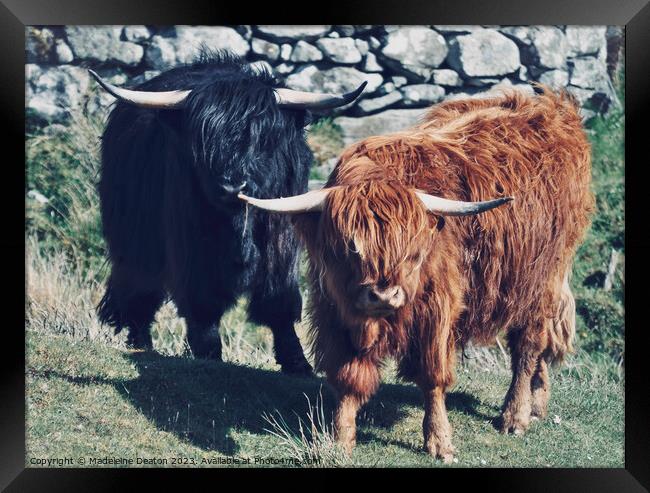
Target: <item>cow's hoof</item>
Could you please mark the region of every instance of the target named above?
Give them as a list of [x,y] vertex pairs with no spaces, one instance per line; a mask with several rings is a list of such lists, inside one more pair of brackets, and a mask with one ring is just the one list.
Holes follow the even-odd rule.
[[511,434],[518,435],[523,435],[527,429],[530,423],[530,417],[524,418],[520,416],[509,414],[511,413],[505,412],[501,417],[501,424],[500,429],[501,433]]
[[442,463],[449,464],[453,463],[454,456],[453,453],[445,453],[441,455],[440,454],[436,457],[444,462]]
[[531,420],[544,419],[547,415],[547,411],[546,407],[532,405],[531,416]]
[[454,447],[450,443],[437,445],[434,443],[425,444],[425,450],[428,454],[437,459],[441,460],[443,463],[448,464],[453,463],[455,451]]
[[222,357],[220,351],[206,351],[204,352],[192,352],[194,359],[201,359],[213,361],[218,362],[222,362]]
[[151,338],[149,334],[135,333],[132,331],[130,331],[127,337],[127,345],[136,350],[149,351],[153,350],[153,346]]
[[313,376],[313,369],[311,365],[303,358],[302,360],[281,364],[282,372],[288,375],[298,376],[305,377]]
[[339,449],[345,458],[350,459],[352,458],[353,451],[356,445],[356,439],[350,439],[346,440],[339,440],[338,443]]

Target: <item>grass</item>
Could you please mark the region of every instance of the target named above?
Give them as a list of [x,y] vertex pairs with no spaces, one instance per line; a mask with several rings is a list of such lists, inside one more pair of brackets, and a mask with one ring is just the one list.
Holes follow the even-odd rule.
[[332,168],[331,162],[338,157],[344,146],[342,131],[340,127],[334,123],[331,118],[321,118],[309,126],[307,137],[308,144],[311,149],[314,156],[313,164],[310,173],[310,179],[315,180],[326,180]]
[[[333,441],[331,422],[333,397],[321,378],[300,379],[283,376],[273,359],[271,331],[246,321],[246,300],[241,300],[221,321],[224,363],[197,361],[186,356],[185,327],[171,302],[161,307],[152,330],[155,354],[126,350],[124,333],[117,337],[99,323],[94,313],[107,274],[96,190],[99,139],[105,115],[75,115],[67,126],[29,127],[26,143],[28,191],[26,224],[27,258],[26,352],[27,356],[27,466],[30,458],[88,457],[193,457],[196,463],[167,465],[221,466],[227,457],[249,458],[252,466],[440,466],[421,451],[422,398],[416,387],[396,380],[392,363],[387,365],[381,390],[360,413],[358,445],[351,459],[344,457]],[[615,110],[592,119],[587,126],[593,152],[593,188],[598,200],[593,224],[577,253],[571,282],[577,304],[577,351],[552,377],[553,387],[548,420],[535,423],[525,437],[502,436],[493,425],[509,383],[508,356],[503,348],[472,348],[447,401],[458,461],[454,466],[623,467],[624,281],[624,113]],[[307,138],[316,158],[310,178],[318,181],[327,177],[327,166],[343,147],[340,129],[328,118],[311,124]],[[284,462],[254,464],[254,458],[285,458]],[[622,70],[616,83],[620,100],[624,102]],[[613,250],[619,255],[613,274],[608,273]],[[304,326],[297,326],[298,334],[304,339]]]
[[[289,378],[265,365],[243,365],[230,361],[219,363],[112,348],[94,341],[72,341],[67,337],[32,330],[27,333],[27,464],[31,458],[77,457],[162,458],[191,458],[195,463],[178,465],[215,466],[219,458],[236,457],[254,463],[256,457],[281,463],[256,465],[369,466],[438,466],[442,464],[421,452],[422,397],[416,386],[397,382],[390,367],[380,391],[359,414],[358,444],[351,459],[344,458],[331,439],[332,396],[320,378]],[[551,467],[623,467],[623,387],[619,382],[590,376],[585,380],[563,373],[554,373],[549,419],[535,423],[524,437],[500,435],[493,424],[509,382],[506,371],[483,371],[475,365],[460,371],[458,383],[447,396],[449,418],[454,430],[454,442],[458,450],[456,466]]]

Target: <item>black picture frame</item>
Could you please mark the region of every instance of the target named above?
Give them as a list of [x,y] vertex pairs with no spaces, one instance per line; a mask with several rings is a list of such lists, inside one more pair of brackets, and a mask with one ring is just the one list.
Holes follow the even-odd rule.
[[[0,379],[0,487],[9,491],[113,490],[131,482],[134,475],[141,475],[143,471],[109,470],[41,469],[25,468],[25,424],[24,331],[19,329],[26,293],[17,288],[26,265],[18,260],[25,251],[24,234],[25,175],[17,163],[24,158],[24,127],[25,25],[101,24],[301,24],[320,23],[343,24],[423,24],[542,25],[547,24],[624,25],[626,45],[626,161],[625,178],[626,200],[626,296],[625,469],[527,469],[509,470],[487,469],[449,469],[426,472],[426,481],[435,488],[442,475],[464,487],[477,480],[481,488],[522,491],[646,491],[650,486],[650,403],[643,315],[650,238],[645,218],[647,194],[644,189],[644,168],[648,159],[645,147],[645,125],[650,92],[650,5],[647,0],[612,1],[608,0],[547,0],[543,2],[456,0],[452,2],[402,0],[398,2],[357,0],[336,4],[329,2],[316,6],[294,2],[242,4],[233,2],[154,0],[100,2],[85,0],[1,0],[0,5],[0,44],[2,48],[0,104],[3,126],[4,185],[0,194],[3,228],[0,245],[4,268],[3,312],[5,325],[1,345],[3,370]],[[184,483],[211,471],[157,471],[156,475],[166,481],[172,473],[182,473]],[[303,475],[292,481],[299,487],[309,487]],[[224,488],[224,472],[220,472],[219,481]]]

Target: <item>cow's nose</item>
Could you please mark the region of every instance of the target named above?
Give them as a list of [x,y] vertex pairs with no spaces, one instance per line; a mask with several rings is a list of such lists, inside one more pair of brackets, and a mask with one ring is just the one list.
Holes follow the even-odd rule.
[[393,311],[403,306],[405,302],[405,293],[401,286],[392,286],[381,290],[377,285],[369,285],[362,288],[359,298],[358,307],[368,312],[384,312]]

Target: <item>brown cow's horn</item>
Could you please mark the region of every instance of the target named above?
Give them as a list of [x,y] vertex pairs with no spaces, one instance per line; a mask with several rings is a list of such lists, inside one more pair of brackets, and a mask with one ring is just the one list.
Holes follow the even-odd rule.
[[275,89],[276,99],[279,106],[291,108],[319,110],[330,109],[348,104],[356,99],[363,91],[368,82],[363,82],[357,89],[345,94],[337,94],[315,93],[294,90],[283,88]]
[[477,214],[494,208],[514,200],[514,197],[505,197],[487,201],[479,202],[468,202],[445,199],[421,192],[416,192],[416,194],[430,212],[437,213],[444,216],[460,216]]
[[179,90],[156,92],[131,90],[118,87],[111,84],[105,81],[96,73],[92,70],[88,71],[105,90],[118,99],[135,105],[148,108],[172,109],[180,106],[191,92],[190,90]]
[[332,188],[316,190],[299,195],[284,198],[270,199],[260,199],[249,197],[241,193],[237,196],[242,200],[249,204],[261,209],[273,212],[288,214],[297,214],[301,213],[322,211],[328,194]]

